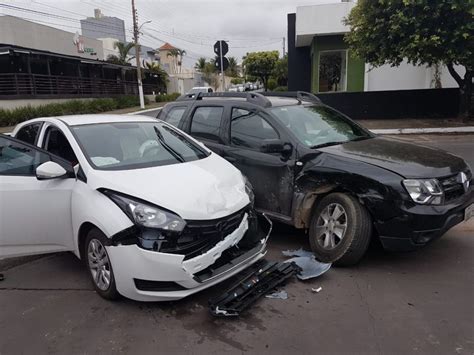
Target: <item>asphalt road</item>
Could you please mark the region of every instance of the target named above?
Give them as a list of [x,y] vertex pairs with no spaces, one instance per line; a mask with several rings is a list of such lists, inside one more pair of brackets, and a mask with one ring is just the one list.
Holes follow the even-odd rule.
[[[359,266],[352,268],[333,268],[320,278],[307,282],[291,281],[284,287],[290,296],[288,300],[262,299],[239,319],[215,319],[207,312],[207,300],[221,291],[221,285],[181,301],[169,303],[141,303],[125,300],[113,303],[103,300],[93,291],[82,265],[72,254],[57,254],[12,267],[6,271],[6,280],[0,283],[0,354],[35,353],[173,353],[239,353],[243,352],[277,354],[353,353],[376,354],[472,354],[474,349],[474,218],[448,232],[445,236],[427,248],[413,253],[389,254],[374,245]],[[474,167],[474,136],[411,136],[407,139],[442,148],[464,157]],[[282,250],[309,247],[305,235],[287,227],[277,226],[269,245],[268,259],[283,260]],[[321,293],[313,293],[310,288],[322,287]]]

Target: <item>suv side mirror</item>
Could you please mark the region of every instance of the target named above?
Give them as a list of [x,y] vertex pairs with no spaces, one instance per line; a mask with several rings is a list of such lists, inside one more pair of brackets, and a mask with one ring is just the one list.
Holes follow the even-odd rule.
[[283,155],[287,155],[291,154],[292,150],[292,146],[290,143],[286,143],[279,139],[267,139],[262,142],[260,150],[265,153],[280,153]]
[[39,165],[36,169],[36,176],[38,180],[46,180],[51,179],[62,178],[67,176],[67,172],[62,166],[57,163],[50,161],[49,161]]

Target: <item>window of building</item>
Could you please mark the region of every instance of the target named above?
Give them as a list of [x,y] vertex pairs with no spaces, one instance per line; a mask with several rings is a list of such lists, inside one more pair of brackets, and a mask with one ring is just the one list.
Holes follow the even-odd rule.
[[331,92],[344,91],[346,90],[347,76],[347,50],[338,50],[334,51],[323,51],[319,53],[319,92]]
[[260,115],[244,109],[237,108],[233,108],[232,112],[231,135],[231,143],[236,146],[239,146],[251,149],[259,149],[263,140],[268,139],[278,139],[279,135],[271,125]]
[[198,107],[195,111],[192,119],[191,130],[191,134],[194,136],[215,141],[220,141],[219,136],[219,132],[222,119],[223,107]]

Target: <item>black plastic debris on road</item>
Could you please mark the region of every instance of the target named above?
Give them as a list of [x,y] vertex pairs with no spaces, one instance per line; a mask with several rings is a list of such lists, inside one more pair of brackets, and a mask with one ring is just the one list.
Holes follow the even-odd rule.
[[318,277],[323,274],[329,270],[332,264],[323,263],[316,260],[314,255],[312,252],[306,251],[300,248],[301,249],[290,251],[292,250],[283,251],[282,254],[286,256],[294,256],[294,257],[285,261],[287,263],[294,263],[300,267],[301,271],[296,276],[301,280],[305,280]]
[[209,307],[212,315],[225,317],[234,316],[238,316],[246,309],[260,298],[266,295],[271,291],[299,272],[300,268],[296,264],[286,262],[284,263],[261,260],[244,271],[238,281],[234,284],[225,292],[221,295],[209,300]]
[[1,272],[0,274],[0,281],[3,281],[5,278],[3,274]]

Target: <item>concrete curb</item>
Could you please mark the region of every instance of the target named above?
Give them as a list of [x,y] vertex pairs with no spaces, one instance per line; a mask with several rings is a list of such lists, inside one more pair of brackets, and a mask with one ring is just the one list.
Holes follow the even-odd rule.
[[138,115],[140,114],[162,109],[162,107],[158,107],[150,109],[136,111],[134,112],[128,113],[128,115]]
[[474,126],[468,126],[466,127],[455,127],[433,128],[411,128],[389,129],[374,129],[370,130],[371,132],[382,135],[390,135],[413,134],[435,134],[458,133],[474,133]]

